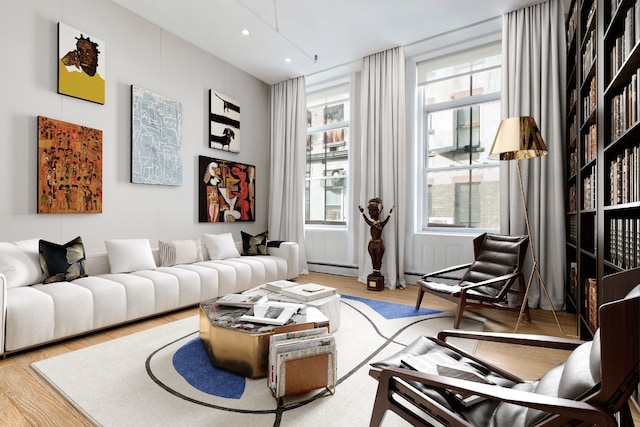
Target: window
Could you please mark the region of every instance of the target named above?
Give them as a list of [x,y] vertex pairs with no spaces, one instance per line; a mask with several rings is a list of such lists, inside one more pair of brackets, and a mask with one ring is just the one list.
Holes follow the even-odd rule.
[[423,107],[420,111],[423,141],[421,188],[421,229],[426,230],[442,227],[497,230],[499,226],[499,163],[487,158],[500,121],[500,90],[501,84],[500,43],[472,50],[418,64],[418,96]]
[[305,205],[305,223],[310,224],[333,224],[342,225],[346,224],[347,213],[347,191],[349,140],[350,90],[348,82],[313,92],[307,93],[307,147],[306,170]]

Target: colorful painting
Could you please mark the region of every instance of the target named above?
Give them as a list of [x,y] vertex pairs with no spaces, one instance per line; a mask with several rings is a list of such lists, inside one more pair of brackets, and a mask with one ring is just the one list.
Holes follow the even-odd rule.
[[106,57],[106,50],[104,42],[79,30],[59,22],[58,29],[58,93],[102,104],[105,103]]
[[102,213],[102,131],[83,126],[38,116],[38,213]]
[[202,156],[199,156],[199,180],[200,184],[199,199],[199,222],[220,222],[255,221],[255,166]]
[[134,183],[179,186],[182,182],[182,162],[181,151],[182,129],[182,107],[180,103],[150,91],[132,85],[132,125],[131,182]]
[[236,153],[240,153],[240,107],[238,102],[232,98],[211,89],[209,93],[210,109],[209,144],[211,148],[223,150]]

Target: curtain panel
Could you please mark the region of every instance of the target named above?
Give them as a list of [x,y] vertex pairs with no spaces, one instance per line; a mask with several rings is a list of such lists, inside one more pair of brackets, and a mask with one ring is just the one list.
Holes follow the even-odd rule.
[[308,267],[305,253],[304,234],[304,207],[306,132],[306,86],[304,76],[271,85],[271,117],[269,199],[268,227],[270,240],[283,240],[297,242],[299,246],[299,274],[308,274]]
[[[550,0],[503,15],[502,55],[503,59],[502,118],[517,116],[531,116],[535,118],[549,151],[548,155],[538,158],[520,161],[524,188],[531,230],[531,238],[540,272],[555,310],[563,310],[565,306],[565,294],[564,289],[566,274],[564,184],[564,151],[565,83],[566,55],[563,6],[561,0]],[[526,226],[515,162],[504,162],[501,166],[501,181],[501,231],[506,234],[526,234]],[[541,298],[541,288],[536,274],[528,298],[528,306],[551,309],[547,297]],[[531,256],[526,256],[525,272],[531,271],[532,265]]]
[[[383,228],[382,237],[385,249],[382,260],[381,273],[385,278],[385,286],[392,289],[406,286],[404,277],[405,219],[408,207],[406,183],[407,163],[407,152],[405,102],[406,87],[405,82],[405,61],[403,47],[398,47],[363,58],[361,80],[360,113],[360,137],[357,151],[359,158],[359,179],[353,202],[363,207],[366,213],[369,199],[376,197],[382,199],[384,208],[380,217],[381,221],[385,219],[390,209],[394,207],[393,216]],[[362,218],[358,218],[356,233],[356,243],[358,262],[358,280],[365,283],[368,275],[373,271],[372,261],[368,251],[368,244],[371,238],[370,228]]]

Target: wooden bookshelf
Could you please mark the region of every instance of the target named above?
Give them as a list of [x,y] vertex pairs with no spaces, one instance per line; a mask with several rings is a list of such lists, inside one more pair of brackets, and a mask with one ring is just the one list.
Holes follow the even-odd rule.
[[603,300],[601,284],[603,276],[640,266],[640,111],[638,107],[640,93],[640,0],[573,0],[566,20],[567,40],[567,127],[566,131],[567,229],[567,309],[576,313],[578,334],[584,339],[590,339],[598,326],[597,311]]

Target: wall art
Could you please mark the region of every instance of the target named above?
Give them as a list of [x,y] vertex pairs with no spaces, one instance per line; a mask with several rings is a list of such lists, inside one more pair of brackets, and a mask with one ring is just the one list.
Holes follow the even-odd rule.
[[131,85],[132,113],[131,170],[131,182],[135,183],[179,186],[182,182],[182,162],[181,151],[182,129],[182,105],[178,102],[142,88]]
[[199,222],[220,222],[255,221],[255,166],[203,156],[199,156]]
[[104,42],[79,30],[60,22],[58,26],[58,93],[102,104],[105,103],[106,57],[106,48]]
[[38,177],[37,181],[38,193],[38,213],[102,213],[102,131],[41,116],[38,116]]
[[229,151],[236,153],[240,153],[240,107],[238,102],[232,98],[217,91],[211,90],[209,92],[210,115],[209,122],[209,145],[211,148]]

